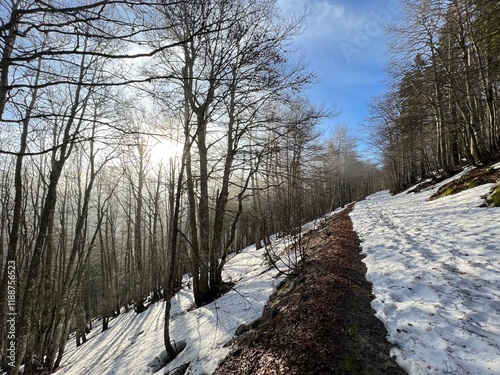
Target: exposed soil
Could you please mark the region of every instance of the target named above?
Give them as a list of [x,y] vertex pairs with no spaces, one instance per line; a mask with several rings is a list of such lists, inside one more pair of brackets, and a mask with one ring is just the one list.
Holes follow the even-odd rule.
[[360,253],[359,240],[353,229],[348,213],[352,210],[352,205],[324,223],[322,227],[306,235],[304,240],[308,247],[306,260],[302,268],[286,279],[270,300],[262,318],[255,322],[252,329],[233,343],[231,352],[215,374],[221,375],[280,374],[292,375],[299,374],[352,374],[387,375],[406,374],[389,355],[391,346],[386,339],[386,331],[383,323],[376,318],[369,304],[373,299],[371,284],[365,280],[366,269]]
[[500,181],[500,170],[492,168],[488,166],[475,169],[464,175],[458,179],[452,181],[440,187],[435,194],[431,196],[430,200],[438,199],[438,198],[458,193],[465,190],[473,188],[486,183],[496,183]]

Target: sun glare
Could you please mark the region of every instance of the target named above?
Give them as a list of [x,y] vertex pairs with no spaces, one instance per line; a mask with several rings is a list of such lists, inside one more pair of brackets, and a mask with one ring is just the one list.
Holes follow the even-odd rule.
[[156,140],[153,141],[150,149],[151,157],[152,162],[157,165],[161,164],[165,165],[171,162],[171,161],[175,162],[179,160],[182,154],[182,144],[178,142],[171,140]]

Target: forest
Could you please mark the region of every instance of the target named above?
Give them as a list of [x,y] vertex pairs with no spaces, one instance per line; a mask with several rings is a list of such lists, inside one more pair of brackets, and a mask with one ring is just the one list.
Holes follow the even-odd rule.
[[[150,301],[165,300],[164,346],[172,359],[176,354],[169,335],[170,298],[188,273],[197,307],[219,296],[227,285],[220,275],[230,253],[249,245],[265,246],[271,234],[293,231],[307,221],[387,186],[382,169],[360,156],[347,126],[338,126],[325,134],[317,125],[335,117],[335,110],[310,104],[303,91],[316,80],[299,53],[290,48],[290,40],[302,30],[305,14],[289,17],[281,13],[273,0],[128,0],[72,1],[10,0],[0,2],[0,302],[0,338],[1,368],[14,375],[24,366],[24,374],[47,373],[59,368],[70,332],[76,332],[76,345],[84,345],[89,328],[107,330],[109,319],[132,309],[139,315]],[[451,47],[448,61],[440,51],[429,61],[430,43],[418,55],[418,66],[407,72],[400,86],[410,95],[400,102],[408,113],[390,124],[390,132],[399,133],[385,149],[385,162],[398,161],[396,178],[414,179],[416,163],[426,172],[450,165],[443,158],[454,144],[459,155],[480,162],[498,150],[497,98],[498,70],[492,55],[495,44],[473,44],[487,28],[489,17],[482,17],[460,30],[467,45],[468,59],[456,59],[462,46],[454,39],[459,8],[446,13],[450,38],[440,37],[435,41]],[[425,143],[425,148],[405,143],[425,126],[433,143]],[[463,69],[467,74],[458,81],[446,80],[447,70]],[[458,95],[458,85],[467,85],[467,95]],[[91,327],[92,318],[100,318],[101,327]],[[419,113],[414,112],[418,102],[424,104]],[[428,79],[439,73],[439,83]],[[456,129],[448,123],[456,116]],[[441,99],[434,97],[434,87]]]
[[500,110],[499,106],[500,64],[500,2],[488,0],[404,0],[404,20],[389,28],[392,61],[389,67],[389,89],[370,103],[371,113],[366,125],[376,146],[381,152],[384,163],[390,173],[394,191],[401,191],[413,184],[427,178],[444,178],[462,166],[470,164],[482,166],[498,159],[500,155]]

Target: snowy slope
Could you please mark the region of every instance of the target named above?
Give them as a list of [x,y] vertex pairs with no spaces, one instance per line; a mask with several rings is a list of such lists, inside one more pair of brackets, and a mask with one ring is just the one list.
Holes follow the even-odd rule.
[[432,201],[427,200],[437,188],[417,194],[401,194],[391,197],[388,192],[377,193],[358,203],[351,214],[355,229],[360,237],[368,271],[367,278],[373,285],[373,292],[376,297],[372,304],[378,318],[384,322],[387,328],[389,341],[394,344],[391,354],[395,356],[398,363],[411,374],[500,374],[500,208],[477,208],[483,202],[480,197],[488,192],[492,185],[484,185],[461,193]]
[[[486,185],[431,202],[427,200],[439,186],[418,194],[400,194],[392,197],[386,192],[377,193],[358,203],[351,215],[355,229],[360,236],[368,270],[367,278],[373,285],[375,299],[372,304],[376,314],[386,325],[389,339],[394,345],[392,352],[399,364],[411,374],[443,374],[500,375],[500,208],[477,208],[483,202],[480,197],[490,190],[491,185]],[[277,272],[264,261],[264,250],[257,251],[251,246],[232,258],[225,267],[224,279],[236,282],[236,288],[212,304],[193,310],[192,292],[187,285],[173,298],[171,329],[173,340],[187,342],[187,347],[171,364],[156,374],[162,374],[189,362],[188,374],[211,374],[229,351],[223,346],[231,340],[238,325],[252,321],[261,315],[266,302],[280,280],[275,277]],[[147,364],[163,350],[163,303],[157,303],[139,315],[129,312],[110,322],[110,329],[102,334],[97,327],[91,334],[89,342],[78,348],[74,348],[74,338],[68,345],[61,369],[56,373],[65,375],[96,374],[148,374]],[[277,247],[285,248],[285,240],[278,240]],[[319,223],[313,223],[303,228],[310,229]]]
[[[186,341],[187,348],[179,354],[171,364],[156,373],[161,375],[186,363],[191,363],[187,374],[211,374],[230,351],[223,346],[234,338],[234,334],[239,324],[251,322],[262,315],[265,304],[281,279],[276,277],[278,272],[264,260],[265,249],[256,251],[254,246],[250,246],[229,260],[223,273],[223,279],[236,282],[235,288],[213,303],[194,310],[194,300],[186,282],[184,288],[173,298],[171,314],[171,337],[175,342]],[[131,311],[111,321],[109,330],[99,334],[100,327],[94,328],[87,343],[76,348],[73,340],[69,343],[61,367],[55,374],[62,375],[79,375],[146,374],[150,373],[147,364],[164,350],[163,339],[164,303],[153,304],[144,312],[138,315]],[[276,254],[284,250],[287,239],[274,240]],[[286,263],[291,262],[290,255],[283,255]]]

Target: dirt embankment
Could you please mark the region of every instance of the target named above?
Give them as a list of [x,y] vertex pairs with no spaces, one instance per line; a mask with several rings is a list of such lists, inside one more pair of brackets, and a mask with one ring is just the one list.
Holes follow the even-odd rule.
[[242,336],[232,345],[232,351],[215,374],[221,375],[266,374],[300,375],[307,374],[351,374],[388,375],[407,374],[389,356],[390,345],[386,340],[385,326],[375,317],[369,303],[373,300],[371,285],[365,280],[366,269],[360,253],[359,240],[353,229],[349,214],[352,206],[330,219],[319,229],[310,233],[304,240],[308,243],[307,257],[303,268],[285,281],[271,299],[262,318],[254,324],[255,328]]

